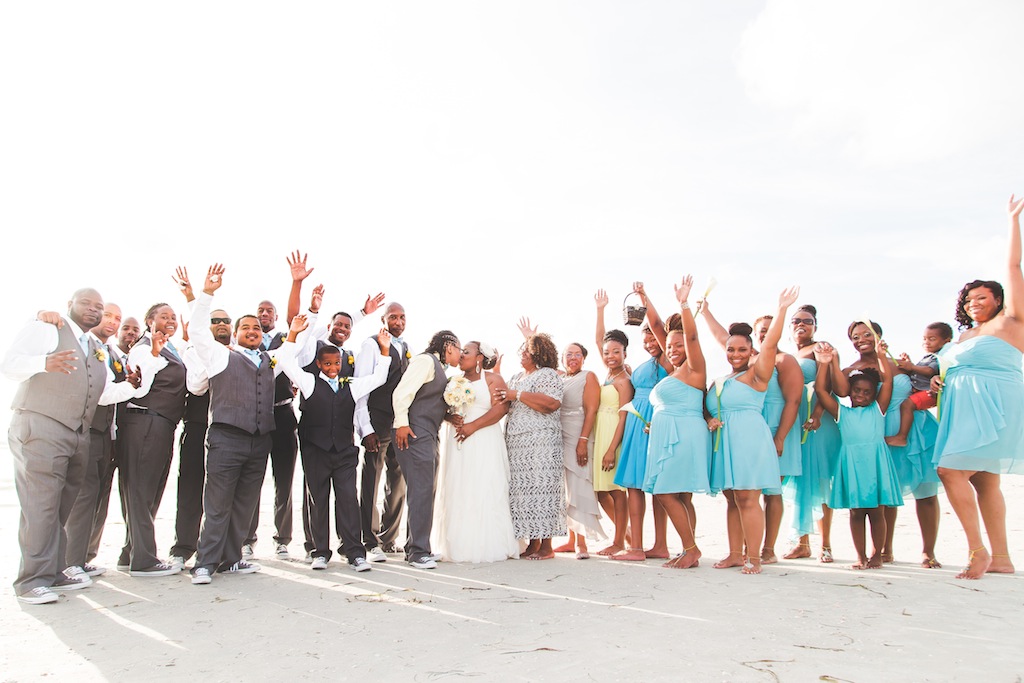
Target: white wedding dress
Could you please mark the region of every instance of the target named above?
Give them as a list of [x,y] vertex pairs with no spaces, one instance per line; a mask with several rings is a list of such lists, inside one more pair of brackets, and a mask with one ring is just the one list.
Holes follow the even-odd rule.
[[[446,561],[474,563],[499,561],[518,556],[519,544],[514,534],[509,503],[509,464],[503,431],[500,422],[478,430],[460,445],[455,439],[455,429],[447,422],[441,448],[441,462],[436,507],[439,512],[435,528],[437,535],[435,546]],[[483,376],[473,383],[474,401],[467,409],[464,421],[470,423],[485,414],[491,407],[490,394],[485,379]]]

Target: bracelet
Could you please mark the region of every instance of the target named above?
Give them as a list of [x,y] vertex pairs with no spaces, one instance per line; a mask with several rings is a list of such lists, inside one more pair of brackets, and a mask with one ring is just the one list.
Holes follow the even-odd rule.
[[579,439],[580,440],[588,441],[589,440],[588,437],[582,436],[580,436]]
[[680,303],[681,309],[689,309],[689,306],[688,301],[684,301]]
[[517,390],[517,394],[515,400],[522,402],[523,399],[521,398],[524,392],[520,390]]

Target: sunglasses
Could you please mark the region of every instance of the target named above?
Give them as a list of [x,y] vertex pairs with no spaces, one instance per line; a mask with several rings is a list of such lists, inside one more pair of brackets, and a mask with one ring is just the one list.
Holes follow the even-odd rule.
[[792,318],[790,322],[793,325],[803,324],[808,325],[815,325],[815,318]]
[[233,320],[229,317],[213,317],[209,320],[211,320],[211,324],[225,324],[230,325]]

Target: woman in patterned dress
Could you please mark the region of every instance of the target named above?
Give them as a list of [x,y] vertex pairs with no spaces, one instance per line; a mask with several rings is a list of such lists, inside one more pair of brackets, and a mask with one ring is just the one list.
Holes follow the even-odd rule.
[[551,537],[566,535],[566,504],[564,484],[562,434],[560,417],[563,383],[556,371],[558,360],[557,348],[547,334],[534,334],[519,348],[523,371],[512,378],[507,389],[496,388],[492,397],[495,403],[502,401],[511,403],[505,432],[510,466],[509,501],[516,537],[530,541],[519,557],[535,560],[554,558]]

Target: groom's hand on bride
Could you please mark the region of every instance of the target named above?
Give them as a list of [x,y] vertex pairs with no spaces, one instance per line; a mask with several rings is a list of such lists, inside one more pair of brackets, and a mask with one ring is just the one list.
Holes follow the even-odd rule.
[[409,443],[409,438],[416,439],[416,436],[408,426],[398,427],[395,433],[395,441],[396,445],[399,450],[407,450]]

